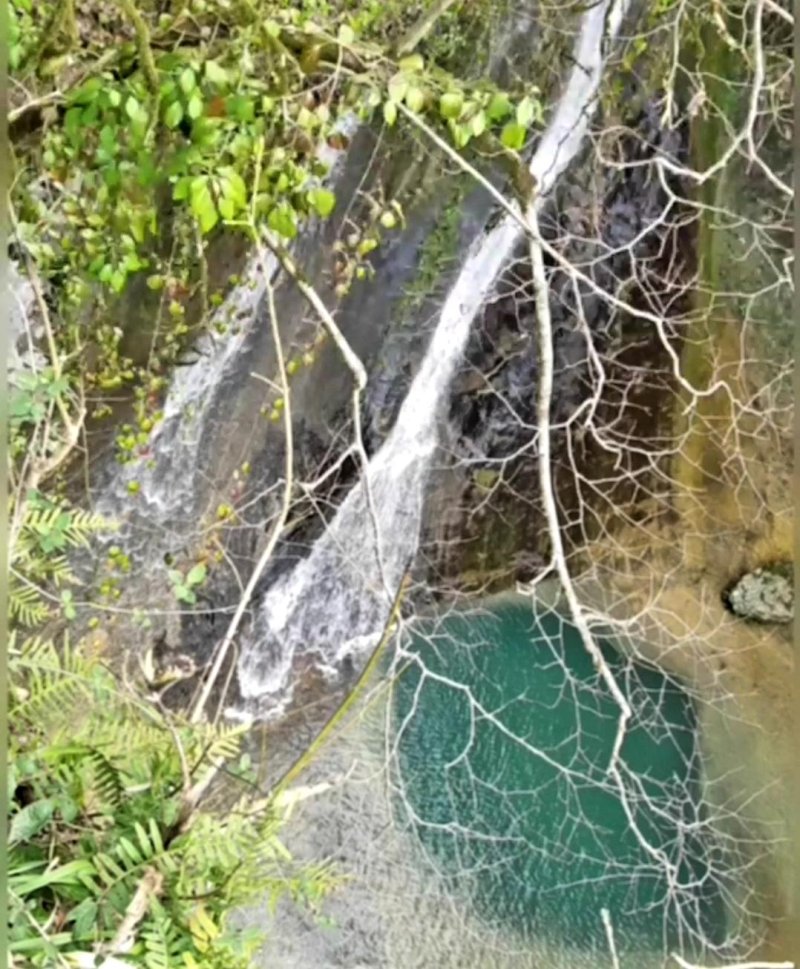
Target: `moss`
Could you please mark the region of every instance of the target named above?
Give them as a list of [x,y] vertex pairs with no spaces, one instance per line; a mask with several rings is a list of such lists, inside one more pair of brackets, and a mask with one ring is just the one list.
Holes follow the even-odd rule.
[[[713,213],[721,204],[728,190],[729,165],[697,188],[696,200],[707,208],[699,214],[696,235],[697,282],[693,299],[694,319],[683,336],[680,371],[691,387],[704,388],[725,377],[735,382],[741,361],[740,323],[718,295],[725,291],[725,230],[718,227]],[[675,420],[677,435],[685,438],[672,467],[678,487],[677,507],[685,523],[685,553],[690,567],[701,567],[704,562],[708,512],[708,490],[722,479],[726,456],[723,443],[734,416],[728,391],[722,388],[713,394],[697,398],[685,389],[678,397]],[[706,22],[685,40],[684,58],[689,69],[703,76],[709,108],[696,114],[691,125],[690,148],[694,170],[705,171],[717,162],[723,151],[729,126],[735,126],[744,104],[738,81],[745,66],[715,25]]]
[[469,183],[462,177],[457,177],[451,181],[449,189],[444,196],[445,200],[441,205],[434,226],[421,247],[416,275],[401,303],[401,311],[405,316],[416,309],[429,297],[434,294],[443,275],[457,255],[460,240],[462,217],[462,205]]

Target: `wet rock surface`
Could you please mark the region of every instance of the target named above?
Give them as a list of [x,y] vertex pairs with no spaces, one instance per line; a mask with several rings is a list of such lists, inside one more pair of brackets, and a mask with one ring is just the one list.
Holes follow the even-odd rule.
[[[579,548],[588,537],[584,527],[598,501],[590,483],[602,481],[605,507],[631,507],[654,489],[654,442],[669,415],[674,392],[669,357],[654,328],[618,311],[597,292],[619,294],[628,302],[645,304],[649,283],[664,293],[666,269],[681,266],[690,251],[673,228],[658,223],[667,199],[662,186],[647,178],[647,165],[600,176],[589,158],[564,183],[541,217],[543,236],[593,282],[578,285],[549,258],[547,267],[553,335],[554,380],[550,411],[554,482],[567,542]],[[435,573],[434,585],[498,591],[526,578],[549,559],[549,546],[538,498],[536,395],[538,380],[537,323],[526,250],[522,250],[474,327],[462,367],[452,386],[447,443],[443,448],[438,481],[429,491],[430,512],[425,542]],[[684,134],[660,128],[656,107],[645,104],[623,148],[631,162],[642,161],[656,152],[680,159],[685,151]],[[603,393],[597,396],[597,360],[603,368]],[[598,441],[620,445],[614,455]]]
[[12,380],[15,375],[22,371],[35,371],[44,367],[45,359],[37,345],[44,335],[43,325],[37,310],[35,292],[29,281],[21,273],[12,259],[9,263],[8,277],[10,303],[7,371]]

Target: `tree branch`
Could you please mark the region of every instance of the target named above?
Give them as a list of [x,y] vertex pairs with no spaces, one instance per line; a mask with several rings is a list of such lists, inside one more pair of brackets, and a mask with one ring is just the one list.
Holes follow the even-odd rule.
[[155,867],[148,867],[145,872],[126,910],[122,921],[114,937],[107,947],[102,947],[100,951],[111,955],[129,952],[134,945],[136,929],[146,915],[151,898],[156,897],[160,894],[163,888],[164,877]]
[[438,0],[438,2],[414,24],[400,40],[395,49],[398,56],[403,56],[413,52],[418,45],[428,36],[438,20],[453,4],[456,0]]
[[118,0],[119,5],[132,24],[136,34],[138,50],[143,74],[152,95],[157,96],[159,91],[159,80],[151,45],[150,31],[144,19],[132,0]]
[[206,704],[213,689],[240,626],[256,585],[273,553],[289,515],[293,482],[293,436],[290,391],[274,299],[274,290],[270,279],[271,275],[263,249],[257,241],[256,245],[260,269],[265,278],[270,324],[276,351],[280,381],[284,402],[283,416],[286,439],[285,477],[280,510],[267,542],[245,587],[224,637],[216,651],[211,668],[205,680],[190,717],[190,722],[195,723],[202,718]]

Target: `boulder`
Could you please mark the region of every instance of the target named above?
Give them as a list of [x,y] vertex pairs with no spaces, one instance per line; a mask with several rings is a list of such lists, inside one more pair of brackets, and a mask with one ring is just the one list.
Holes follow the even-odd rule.
[[727,590],[725,598],[731,611],[742,618],[763,623],[787,623],[793,620],[793,580],[791,566],[776,566],[759,568],[740,577],[734,585]]

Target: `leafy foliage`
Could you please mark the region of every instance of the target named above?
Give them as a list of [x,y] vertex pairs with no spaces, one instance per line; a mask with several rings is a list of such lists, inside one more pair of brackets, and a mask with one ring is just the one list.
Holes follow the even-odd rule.
[[188,604],[196,604],[197,598],[195,588],[202,584],[206,576],[206,566],[201,562],[191,568],[185,575],[178,570],[170,570],[169,576],[173,584],[173,589],[177,599]]
[[[252,897],[291,898],[314,908],[333,882],[328,866],[297,866],[279,839],[281,818],[269,800],[256,797],[241,758],[242,730],[189,723],[182,713],[166,711],[151,681],[123,685],[91,638],[71,643],[63,626],[87,618],[70,555],[112,525],[68,502],[61,474],[73,458],[86,419],[118,418],[120,403],[129,408],[113,434],[121,461],[147,456],[150,433],[160,420],[168,371],[223,297],[209,282],[208,249],[225,233],[259,234],[273,247],[289,245],[309,220],[334,217],[338,200],[328,179],[330,151],[346,149],[352,120],[399,127],[418,114],[459,148],[501,157],[522,147],[542,114],[533,91],[499,91],[491,82],[461,78],[452,70],[469,48],[461,39],[472,5],[457,4],[443,14],[416,50],[397,56],[399,40],[432,5],[316,0],[301,3],[199,0],[170,7],[121,0],[116,4],[9,0],[10,67],[15,82],[12,109],[14,247],[37,293],[46,367],[14,374],[11,407],[12,534],[10,612],[16,638],[10,648],[10,771],[9,875],[13,966],[85,965],[90,957],[116,953],[130,966],[232,969],[245,966],[257,940],[229,926],[226,914]],[[371,209],[336,250],[342,264],[334,289],[339,296],[369,274],[369,255],[404,219],[401,202],[390,197]],[[153,324],[139,353],[120,305],[134,291],[153,301]],[[175,598],[191,606],[206,576],[205,564],[170,572]],[[107,565],[117,573],[99,591],[113,599],[132,564],[121,548],[111,547]],[[315,343],[286,366],[289,376],[312,362]],[[222,772],[227,776],[225,798],[210,798]],[[219,520],[232,516],[231,507],[220,505]],[[268,416],[280,420],[281,398]],[[140,486],[129,481],[132,501]]]
[[8,590],[11,622],[23,627],[32,627],[42,622],[52,614],[52,594],[48,595],[44,585],[61,589],[60,605],[69,619],[75,616],[71,590],[62,587],[76,582],[65,552],[71,548],[86,546],[92,534],[108,529],[110,525],[96,514],[71,507],[63,500],[51,499],[36,491],[31,491],[22,509],[20,526],[12,544],[10,559],[11,571]]
[[[13,966],[69,965],[68,958],[122,952],[125,965],[153,968],[207,966],[232,969],[244,967],[259,939],[226,926],[227,912],[254,897],[276,899],[286,895],[313,905],[332,884],[327,866],[296,866],[279,840],[280,819],[266,799],[255,799],[247,786],[212,810],[204,798],[211,781],[224,769],[230,783],[249,781],[234,765],[240,760],[244,729],[190,724],[181,714],[168,712],[145,688],[123,688],[90,638],[73,647],[65,634],[59,640],[29,635],[18,645],[23,628],[40,625],[52,612],[46,589],[76,581],[66,556],[69,550],[87,544],[92,534],[110,527],[103,519],[33,491],[27,498],[12,550],[11,617],[17,628],[9,648],[11,742],[8,771],[10,944]],[[204,566],[193,567],[175,590],[185,599],[204,578]],[[113,548],[113,560],[129,565],[121,550]],[[67,620],[71,596],[61,600]]]
[[[523,148],[532,125],[543,120],[534,88],[519,96],[498,90],[484,79],[468,83],[435,61],[451,62],[437,44],[451,20],[464,30],[463,15],[449,11],[422,49],[393,61],[385,47],[410,25],[407,5],[359,6],[348,3],[265,4],[209,2],[161,15],[147,8],[116,25],[123,42],[110,51],[87,25],[94,3],[78,15],[79,43],[56,6],[11,0],[14,72],[22,90],[31,90],[31,100],[16,110],[34,129],[16,140],[13,204],[18,214],[17,242],[29,253],[56,306],[59,334],[87,391],[94,397],[135,386],[137,427],[130,427],[119,440],[123,456],[146,447],[150,430],[161,417],[159,398],[163,373],[193,334],[189,316],[198,297],[206,310],[220,295],[209,291],[203,262],[210,239],[220,232],[251,232],[254,222],[280,242],[292,241],[309,217],[328,218],[336,209],[336,197],[326,181],[326,150],[345,147],[350,119],[396,121],[400,105],[441,125],[459,150],[473,144],[489,154]],[[101,311],[136,278],[145,279],[157,302],[158,323],[145,361],[132,354],[114,313]],[[99,304],[89,341],[76,323],[88,303]],[[68,54],[54,60],[47,55],[55,40],[68,41]],[[379,219],[384,230],[398,224],[390,210]],[[369,249],[380,241],[380,231],[371,234]],[[108,414],[104,404],[96,405],[95,415]],[[53,101],[37,116],[39,103]]]
[[[8,785],[11,808],[9,833],[10,951],[20,966],[53,966],[80,952],[125,951],[125,964],[156,969],[175,966],[213,966],[225,969],[243,966],[259,939],[237,932],[225,922],[229,910],[255,897],[291,897],[314,903],[332,884],[327,866],[296,866],[278,838],[280,822],[266,800],[256,801],[245,788],[231,809],[191,808],[192,791],[226,762],[238,759],[244,730],[191,725],[133,692],[124,692],[99,655],[83,645],[74,649],[33,638],[10,648],[12,741]],[[136,913],[129,940],[117,937],[124,921]]]

